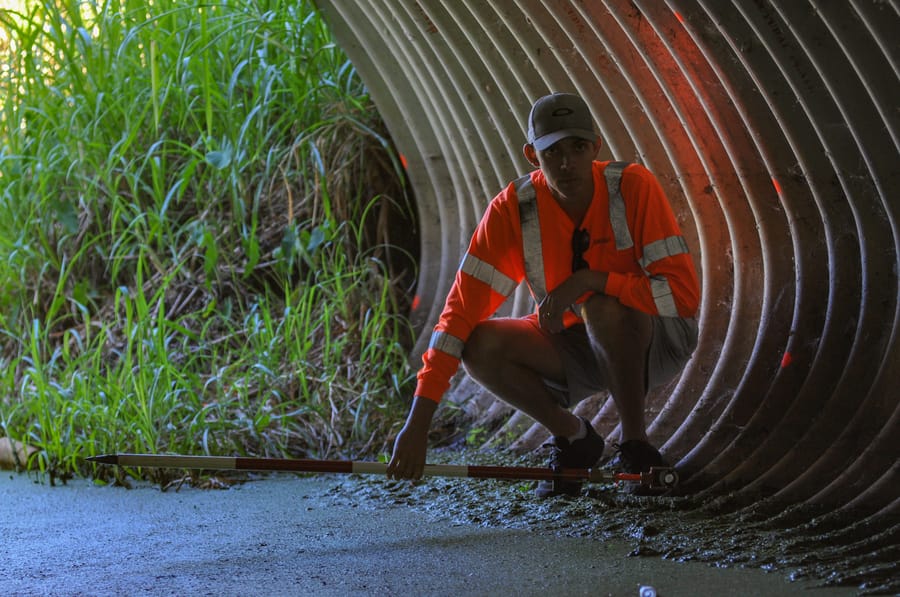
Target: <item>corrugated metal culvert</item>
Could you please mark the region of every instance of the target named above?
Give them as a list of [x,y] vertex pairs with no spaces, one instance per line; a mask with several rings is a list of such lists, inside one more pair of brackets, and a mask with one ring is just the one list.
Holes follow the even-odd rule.
[[[660,178],[680,220],[702,276],[701,340],[697,352],[679,379],[651,395],[650,436],[680,469],[687,488],[754,501],[762,494],[774,506],[801,503],[864,518],[876,528],[897,528],[900,371],[898,256],[900,252],[900,166],[898,6],[894,1],[643,0],[639,1],[326,0],[318,3],[366,83],[407,162],[419,213],[422,238],[418,308],[413,315],[422,332],[418,350],[423,350],[471,233],[489,199],[510,180],[530,169],[521,154],[527,113],[533,99],[550,91],[574,91],[588,99],[605,144],[602,157],[642,162]],[[607,396],[584,404],[601,434],[617,440],[615,409]],[[519,314],[531,309],[530,297],[521,288],[506,311]],[[481,396],[471,403],[491,411],[492,399]],[[535,442],[539,431],[528,428],[520,442]]]

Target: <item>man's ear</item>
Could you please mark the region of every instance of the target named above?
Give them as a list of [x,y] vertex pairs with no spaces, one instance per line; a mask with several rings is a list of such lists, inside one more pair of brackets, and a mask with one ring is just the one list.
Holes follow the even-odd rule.
[[535,149],[533,145],[529,144],[525,144],[523,147],[523,152],[526,159],[535,167],[540,167],[540,163],[537,157]]
[[602,147],[602,140],[600,136],[597,136],[594,143],[595,152],[594,150],[595,157],[596,157]]

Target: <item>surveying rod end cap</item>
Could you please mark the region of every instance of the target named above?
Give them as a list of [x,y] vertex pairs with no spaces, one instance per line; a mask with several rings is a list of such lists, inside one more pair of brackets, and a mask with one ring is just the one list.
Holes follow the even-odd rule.
[[677,486],[679,481],[679,476],[674,467],[651,467],[648,475],[649,479],[647,484],[651,487],[673,488]]

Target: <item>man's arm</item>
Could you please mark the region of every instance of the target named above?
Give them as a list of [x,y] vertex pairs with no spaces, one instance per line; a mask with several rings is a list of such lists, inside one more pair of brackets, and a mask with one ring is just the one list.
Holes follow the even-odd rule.
[[634,163],[623,172],[621,191],[625,200],[629,229],[633,237],[635,258],[643,272],[610,271],[604,294],[617,297],[622,304],[651,314],[672,317],[691,317],[695,315],[699,305],[699,282],[692,258],[672,209],[658,180],[642,166]]
[[391,460],[388,465],[387,472],[388,478],[397,479],[418,479],[422,477],[426,462],[427,442],[428,434],[433,416],[438,406],[437,402],[417,395],[414,400],[405,424],[396,439]]
[[573,273],[570,277],[551,292],[539,306],[539,322],[541,327],[552,333],[560,332],[564,329],[563,314],[571,308],[582,295],[590,292],[598,294],[604,294],[608,276],[606,272],[583,269]]
[[423,365],[418,374],[414,401],[406,421],[395,442],[393,454],[387,470],[389,478],[419,479],[424,472],[429,428],[438,404],[450,384],[450,380],[459,367],[465,342],[476,325],[491,316],[515,289],[524,277],[521,234],[518,230],[518,207],[514,199],[514,188],[511,184],[490,203],[474,233],[450,291],[428,348],[423,355]]

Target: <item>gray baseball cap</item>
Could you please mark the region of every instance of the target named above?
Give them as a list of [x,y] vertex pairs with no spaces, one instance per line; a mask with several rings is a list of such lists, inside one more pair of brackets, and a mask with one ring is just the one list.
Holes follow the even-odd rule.
[[595,141],[597,137],[590,112],[585,102],[577,95],[565,93],[555,93],[540,98],[533,105],[528,118],[528,143],[532,145],[538,150],[543,151],[560,140],[567,137],[576,137],[588,140]]

